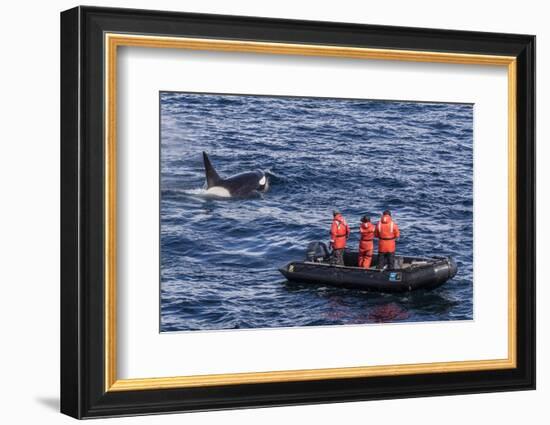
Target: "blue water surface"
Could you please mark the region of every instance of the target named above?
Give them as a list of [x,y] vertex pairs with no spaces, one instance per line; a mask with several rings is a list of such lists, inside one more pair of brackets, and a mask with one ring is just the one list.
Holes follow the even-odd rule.
[[[205,330],[472,319],[473,311],[472,253],[473,183],[473,106],[468,104],[423,103],[416,102],[160,92],[161,144],[161,203],[160,207],[161,250],[160,331]],[[278,268],[290,261],[302,259],[309,240],[327,240],[334,207],[340,209],[354,230],[348,245],[354,248],[358,245],[357,229],[361,215],[368,213],[376,220],[384,209],[390,209],[402,231],[397,253],[422,256],[451,255],[458,261],[459,273],[439,289],[394,295],[286,283]],[[245,199],[213,199],[205,195],[202,151],[207,151],[218,172],[224,177],[260,168],[268,173],[271,187],[267,193]]]

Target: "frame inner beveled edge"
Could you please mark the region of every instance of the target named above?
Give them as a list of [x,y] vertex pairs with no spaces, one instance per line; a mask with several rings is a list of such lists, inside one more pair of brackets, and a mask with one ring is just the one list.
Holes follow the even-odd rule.
[[[105,155],[105,234],[105,271],[104,275],[105,303],[105,368],[104,372],[105,391],[124,391],[264,383],[404,375],[424,373],[441,373],[508,369],[517,367],[517,276],[517,247],[516,204],[517,200],[516,157],[517,146],[516,99],[517,78],[515,57],[491,55],[350,47],[212,39],[190,38],[105,33],[104,43],[105,51],[105,118],[104,139]],[[482,65],[506,66],[508,74],[508,293],[508,358],[504,359],[351,367],[202,375],[121,379],[117,379],[116,364],[117,360],[116,293],[116,160],[116,147],[117,51],[118,46],[243,52],[254,53],[336,57],[361,59]]]

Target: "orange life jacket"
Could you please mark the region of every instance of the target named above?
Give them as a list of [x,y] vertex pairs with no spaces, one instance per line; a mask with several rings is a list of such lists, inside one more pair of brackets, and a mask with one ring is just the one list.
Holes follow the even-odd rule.
[[346,221],[342,215],[339,214],[334,217],[331,227],[331,241],[333,249],[341,249],[345,248],[347,239],[350,233],[349,227]]
[[396,222],[395,224],[390,215],[383,215],[380,220],[376,226],[375,232],[375,236],[379,238],[379,247],[378,251],[381,253],[391,253],[395,252],[395,239],[400,236],[400,232]]
[[375,226],[370,222],[361,223],[359,228],[360,234],[359,251],[372,251],[374,247],[374,241]]

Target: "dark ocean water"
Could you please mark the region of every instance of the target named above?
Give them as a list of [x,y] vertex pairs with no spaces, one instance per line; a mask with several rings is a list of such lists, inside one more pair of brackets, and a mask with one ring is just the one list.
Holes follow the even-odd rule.
[[[160,96],[161,118],[161,331],[202,330],[469,319],[473,317],[472,258],[473,109],[472,105],[335,99],[189,94],[162,92]],[[398,253],[422,256],[451,255],[457,260],[459,271],[456,277],[435,291],[419,291],[402,295],[366,293],[320,286],[303,286],[287,283],[277,269],[291,260],[302,259],[308,241],[327,240],[334,207],[340,209],[353,229],[357,230],[361,216],[368,212],[376,222],[383,209],[390,209],[401,230]],[[259,168],[270,173],[270,188],[267,193],[247,199],[213,199],[205,196],[202,150],[208,152],[218,172],[224,177]],[[358,236],[355,230],[347,246],[357,247]]]

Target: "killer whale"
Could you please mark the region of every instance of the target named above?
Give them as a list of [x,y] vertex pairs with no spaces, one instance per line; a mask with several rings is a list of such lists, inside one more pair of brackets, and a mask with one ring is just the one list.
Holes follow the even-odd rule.
[[269,184],[268,179],[264,172],[259,170],[241,173],[227,178],[221,178],[213,166],[207,153],[203,151],[203,157],[205,172],[207,193],[215,196],[226,197],[247,197],[259,192],[263,192],[267,191]]

